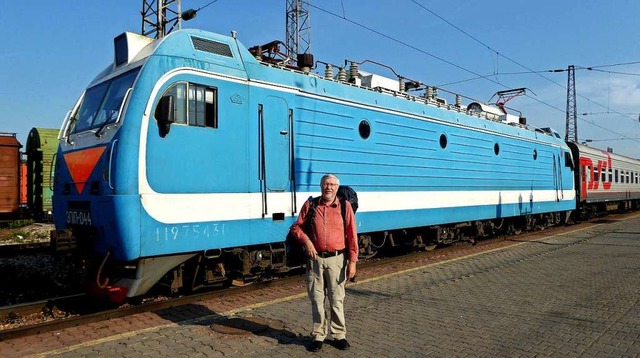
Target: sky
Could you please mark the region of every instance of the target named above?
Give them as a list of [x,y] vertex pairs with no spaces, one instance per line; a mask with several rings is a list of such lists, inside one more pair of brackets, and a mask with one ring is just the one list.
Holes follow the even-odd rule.
[[[513,99],[506,105],[527,118],[527,124],[537,127],[552,127],[564,137],[567,99],[567,72],[546,72],[575,66],[578,125],[578,140],[591,146],[640,159],[640,1],[634,0],[482,0],[311,0],[309,17],[311,49],[315,59],[335,64],[344,64],[345,59],[357,61],[371,60],[389,66],[401,76],[467,96],[463,104],[476,100],[488,102],[497,91],[525,87],[527,94]],[[142,26],[142,2],[138,0],[42,0],[16,1],[0,0],[0,23],[4,28],[0,37],[0,132],[17,133],[18,140],[24,144],[32,127],[59,128],[65,115],[94,77],[113,61],[113,38],[126,31],[141,33]],[[182,0],[182,9],[200,9],[195,19],[181,23],[183,28],[195,28],[223,34],[237,31],[239,40],[248,47],[276,40],[286,41],[286,0]],[[381,66],[365,65],[362,70],[390,77],[394,74]],[[442,96],[453,102],[453,98],[440,90]]]

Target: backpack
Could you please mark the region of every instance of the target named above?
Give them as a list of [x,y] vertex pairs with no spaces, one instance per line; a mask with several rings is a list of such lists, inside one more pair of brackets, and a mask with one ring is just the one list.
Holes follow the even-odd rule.
[[[335,196],[340,200],[341,210],[341,214],[343,222],[345,235],[346,235],[346,201],[350,202],[354,215],[358,208],[358,202],[357,193],[350,186],[340,185]],[[304,229],[310,236],[314,232],[313,227],[314,223],[315,211],[321,197],[309,197],[309,206],[305,220]]]

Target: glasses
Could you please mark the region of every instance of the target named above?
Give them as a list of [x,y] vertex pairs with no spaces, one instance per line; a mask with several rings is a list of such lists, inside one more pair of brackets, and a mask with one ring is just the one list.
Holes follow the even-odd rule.
[[331,188],[339,186],[337,185],[339,184],[331,183],[324,183],[323,182],[322,187],[331,187]]

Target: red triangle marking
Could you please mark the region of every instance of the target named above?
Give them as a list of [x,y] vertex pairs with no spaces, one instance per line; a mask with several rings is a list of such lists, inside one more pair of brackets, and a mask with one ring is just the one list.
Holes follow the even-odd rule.
[[79,194],[81,194],[88,179],[98,161],[105,150],[107,146],[102,146],[64,154],[64,158],[73,181]]

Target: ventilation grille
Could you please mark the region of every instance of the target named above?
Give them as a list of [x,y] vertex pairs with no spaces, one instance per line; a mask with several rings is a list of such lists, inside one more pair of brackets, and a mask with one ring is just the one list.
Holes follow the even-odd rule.
[[196,50],[207,52],[219,55],[228,57],[233,58],[233,54],[232,53],[229,45],[227,44],[205,39],[200,38],[196,37],[191,37],[192,42]]

